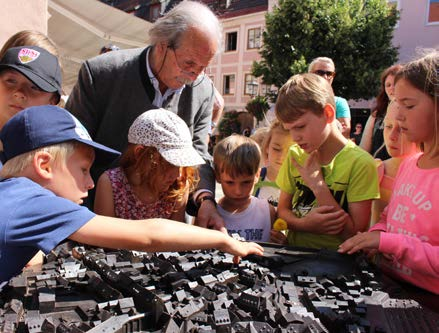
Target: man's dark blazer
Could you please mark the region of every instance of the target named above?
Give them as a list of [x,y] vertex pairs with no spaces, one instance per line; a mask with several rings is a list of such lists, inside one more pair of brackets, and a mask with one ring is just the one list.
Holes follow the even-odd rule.
[[[88,60],[82,66],[79,73],[78,80],[69,97],[65,108],[77,117],[87,129],[94,140],[122,152],[127,144],[127,136],[129,128],[135,119],[145,111],[156,108],[152,103],[155,92],[148,76],[146,65],[146,56],[148,48],[113,51]],[[211,116],[214,98],[214,91],[212,81],[206,76],[201,76],[191,85],[185,86],[181,94],[176,94],[162,106],[177,113],[186,123],[192,134],[194,147],[207,163],[200,168],[200,180],[199,188],[208,189],[214,192],[215,181],[212,166],[212,158],[208,152],[207,138],[211,123]],[[94,164],[92,175],[96,182],[99,175],[110,165]]]

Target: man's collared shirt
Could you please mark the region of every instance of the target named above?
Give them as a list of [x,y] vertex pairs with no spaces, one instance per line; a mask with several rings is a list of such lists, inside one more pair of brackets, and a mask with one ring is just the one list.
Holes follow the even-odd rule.
[[152,104],[158,107],[162,107],[165,101],[169,98],[174,94],[181,94],[185,86],[184,85],[181,87],[177,89],[173,89],[167,88],[163,96],[159,88],[159,82],[158,80],[153,73],[150,67],[149,62],[149,54],[151,50],[149,48],[146,54],[146,62],[147,72],[150,80],[155,90],[155,94],[154,99]]

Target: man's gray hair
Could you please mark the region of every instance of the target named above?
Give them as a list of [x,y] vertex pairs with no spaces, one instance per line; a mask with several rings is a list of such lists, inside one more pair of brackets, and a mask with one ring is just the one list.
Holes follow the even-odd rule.
[[220,51],[222,38],[222,27],[216,15],[211,11],[209,7],[201,3],[194,1],[185,0],[174,7],[162,17],[157,20],[149,31],[150,40],[150,44],[156,45],[162,42],[167,42],[170,47],[178,48],[182,36],[189,28],[197,28],[204,32],[208,33],[212,38],[216,39],[218,47],[218,52]]
[[332,59],[328,57],[316,57],[318,58],[313,59],[311,63],[310,63],[308,68],[308,72],[312,72],[313,68],[316,64],[321,62],[326,63],[332,64],[335,70],[335,65]]

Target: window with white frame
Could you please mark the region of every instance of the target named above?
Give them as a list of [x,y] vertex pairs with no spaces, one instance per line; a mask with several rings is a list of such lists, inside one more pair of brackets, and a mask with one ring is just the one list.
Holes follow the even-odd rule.
[[223,94],[226,95],[233,95],[235,92],[235,76],[234,74],[230,74],[228,75],[224,75],[223,78]]
[[261,46],[261,28],[259,27],[259,28],[248,29],[248,35],[247,48],[249,49],[253,49],[260,48]]
[[245,78],[244,93],[246,95],[253,96],[257,95],[258,90],[257,92],[258,87],[256,78],[251,74],[245,74]]
[[428,3],[428,9],[427,24],[439,24],[439,0],[429,0]]
[[225,51],[236,51],[237,49],[237,38],[238,32],[236,31],[234,32],[232,32],[226,33],[226,40]]

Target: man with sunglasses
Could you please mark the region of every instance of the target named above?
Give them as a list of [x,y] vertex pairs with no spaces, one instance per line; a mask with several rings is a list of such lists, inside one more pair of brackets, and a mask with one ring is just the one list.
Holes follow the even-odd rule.
[[[325,57],[318,57],[313,60],[309,65],[308,72],[316,74],[324,78],[329,82],[331,86],[335,76],[336,75],[334,62],[331,58]],[[346,99],[335,95],[336,109],[336,117],[341,125],[343,134],[346,138],[350,138],[351,124],[351,118],[350,109]]]
[[[185,0],[176,6],[153,24],[149,32],[151,46],[139,49],[122,50],[104,54],[86,61],[81,67],[76,84],[65,107],[85,125],[94,140],[119,151],[123,151],[127,143],[127,132],[134,119],[143,112],[161,107],[173,111],[185,121],[191,131],[194,147],[207,163],[200,167],[200,178],[199,189],[194,196],[197,201],[191,200],[191,215],[198,213],[198,219],[206,226],[212,226],[219,230],[223,226],[222,219],[217,212],[214,197],[215,181],[206,139],[211,125],[211,117],[214,99],[214,88],[212,82],[203,72],[218,51],[222,37],[221,27],[218,19],[210,9],[202,3]],[[95,164],[92,174],[95,181],[109,165]]]

